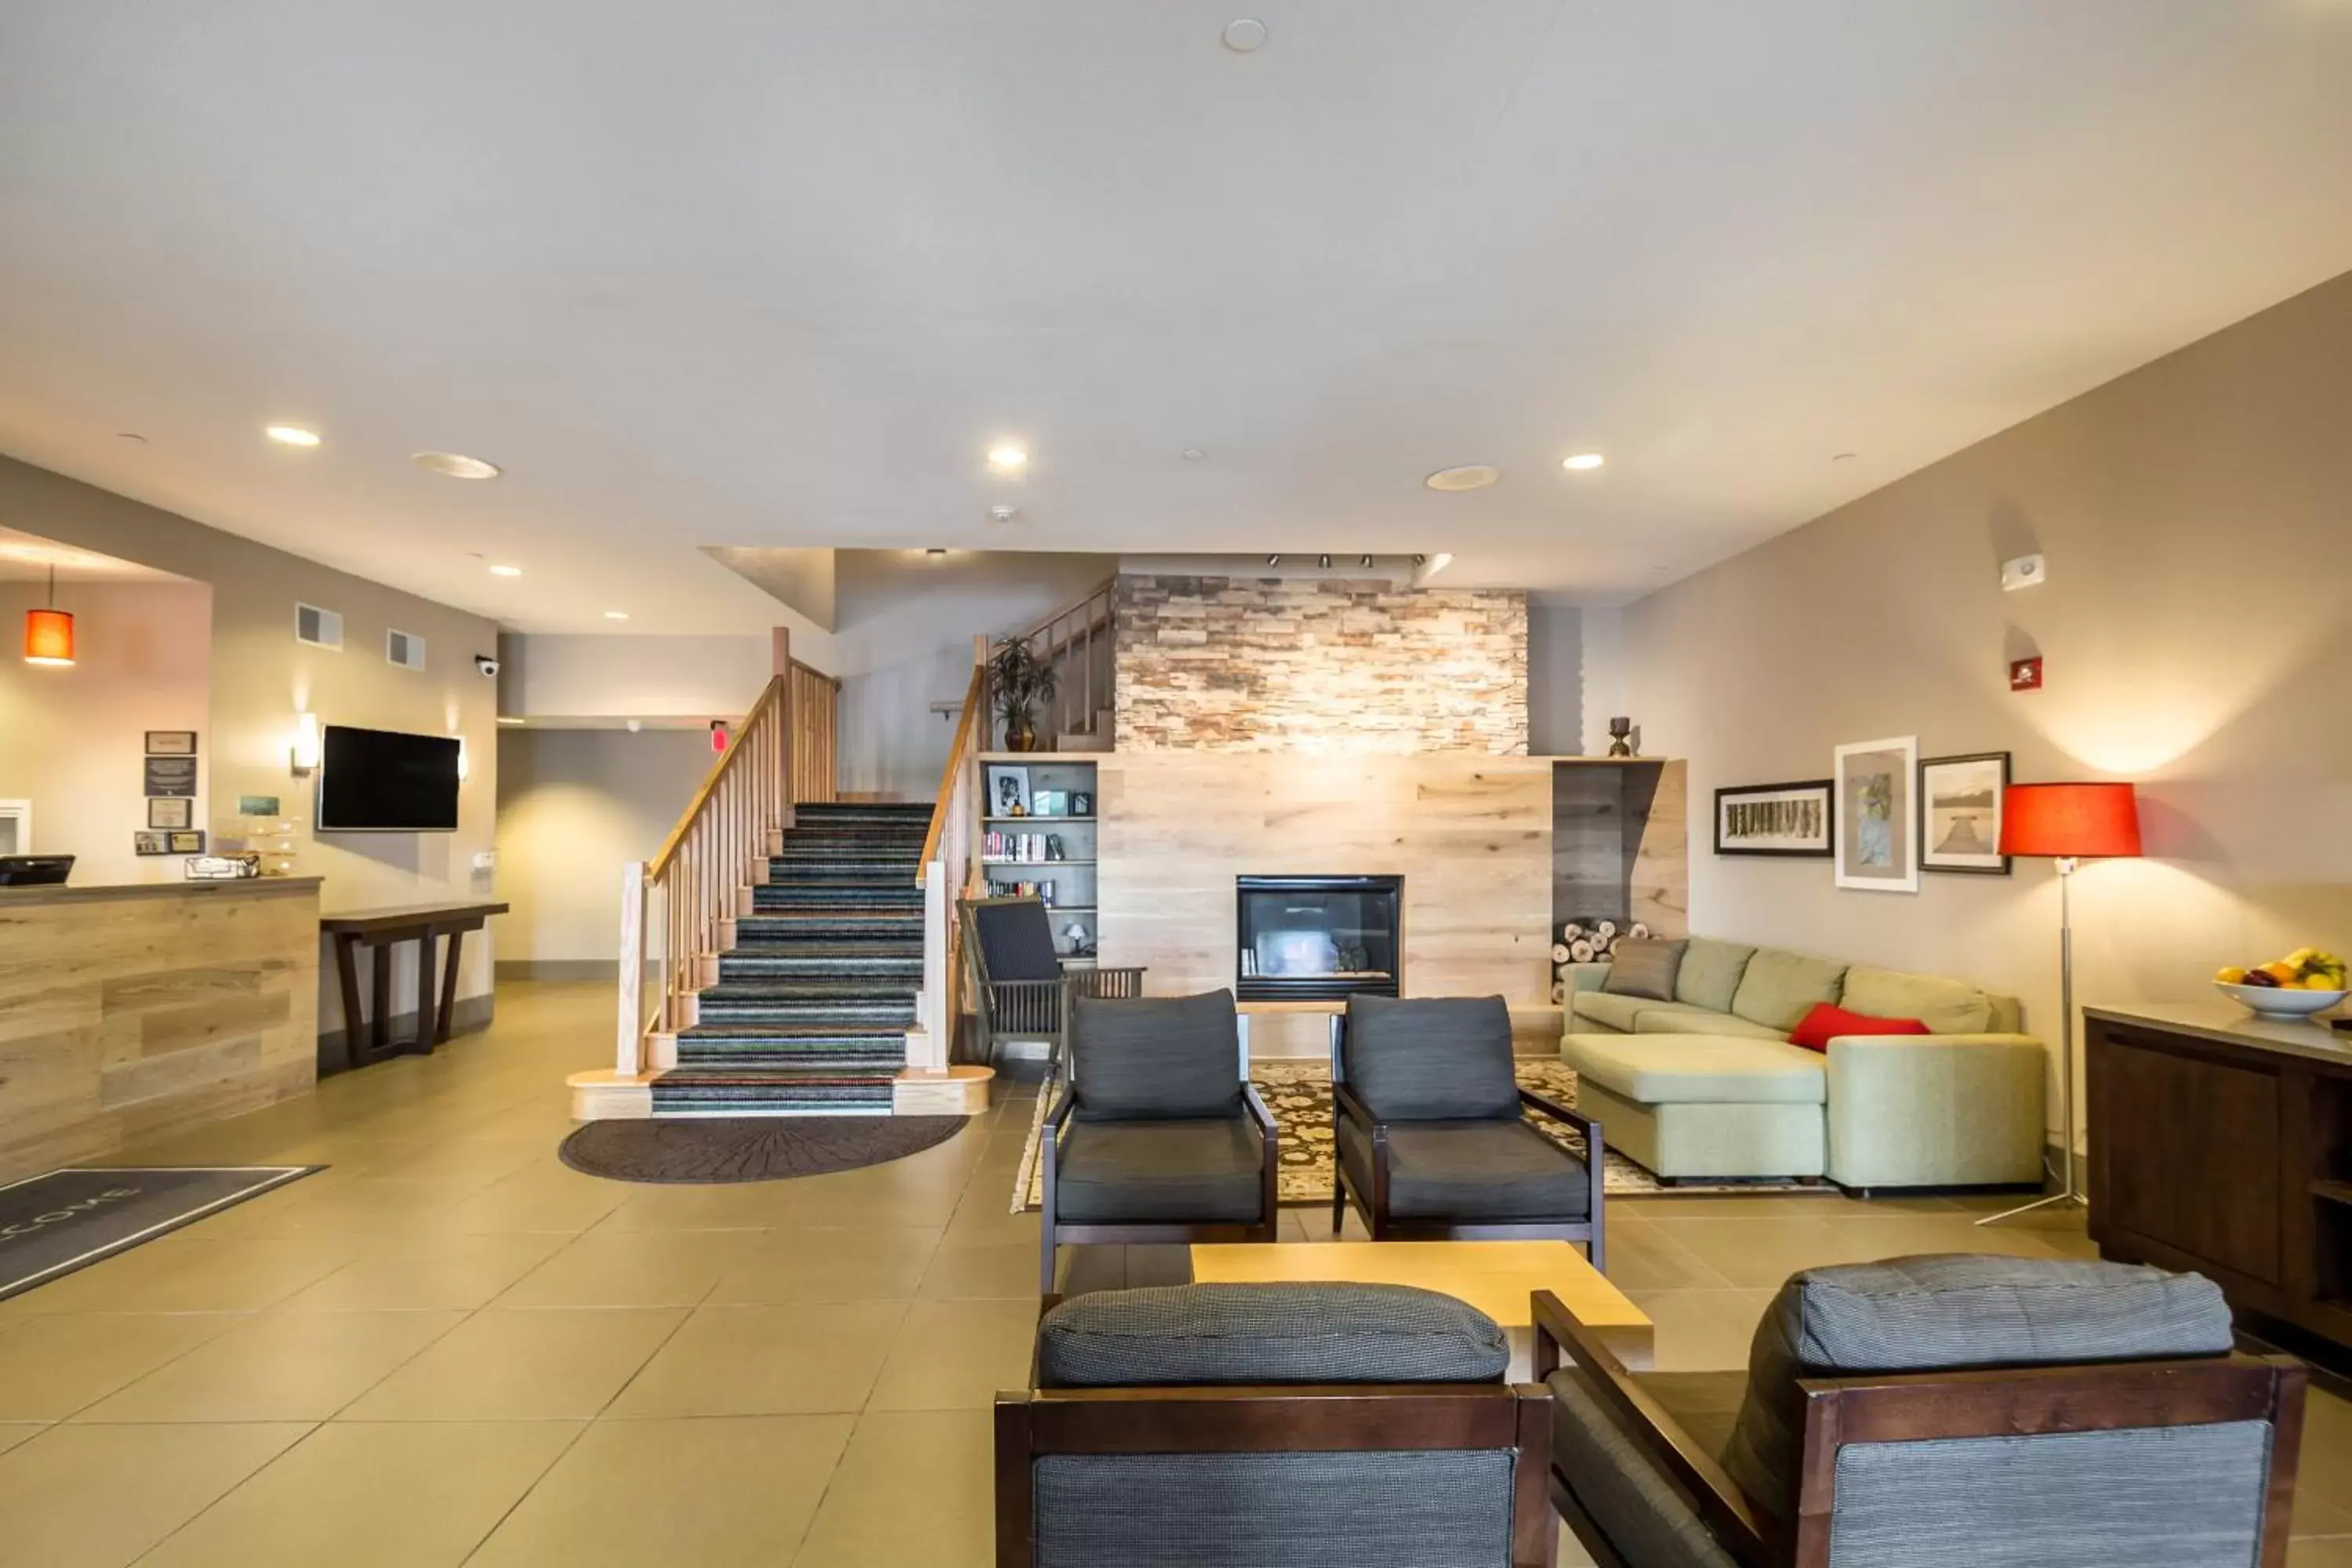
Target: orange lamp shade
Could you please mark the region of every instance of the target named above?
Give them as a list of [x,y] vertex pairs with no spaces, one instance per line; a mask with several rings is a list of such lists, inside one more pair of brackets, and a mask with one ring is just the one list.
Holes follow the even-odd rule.
[[2011,785],[2005,795],[2000,853],[2011,856],[2070,858],[2125,858],[2140,856],[2143,851],[2134,786],[2128,783],[2057,783]]
[[47,666],[72,666],[75,662],[74,618],[71,614],[52,608],[35,608],[26,613],[23,656],[27,663]]

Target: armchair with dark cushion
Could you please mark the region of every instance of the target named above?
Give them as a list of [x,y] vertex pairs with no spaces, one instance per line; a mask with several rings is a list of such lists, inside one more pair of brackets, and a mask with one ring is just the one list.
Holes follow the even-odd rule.
[[1143,967],[1066,965],[1055,946],[1050,908],[1036,898],[1024,896],[960,900],[963,950],[969,957],[983,1061],[994,1062],[1006,1044],[1027,1042],[1050,1047],[1060,1039],[1067,994],[1124,997],[1140,995]]
[[1201,1285],[1109,1291],[1045,1303],[1032,1390],[1000,1394],[994,1405],[998,1568],[1535,1568],[1553,1563],[1558,1530],[1544,1499],[1551,1413],[1544,1388],[1505,1384],[1508,1342],[1492,1319],[1447,1296],[1406,1287],[1323,1283]]
[[[1604,1268],[1601,1125],[1518,1085],[1514,1073],[1509,1014],[1502,997],[1402,1000],[1352,996],[1332,1058],[1335,1161],[1333,1222],[1336,1230],[1352,1199],[1373,1239],[1560,1239],[1584,1242],[1595,1270]],[[1529,1109],[1581,1131],[1587,1153],[1581,1161],[1532,1126],[1524,1112]]]
[[1062,1243],[1170,1243],[1204,1241],[1272,1241],[1276,1239],[1278,1131],[1263,1101],[1240,1075],[1237,1017],[1230,991],[1182,997],[1114,999],[1078,995],[1069,1001],[1065,1041],[1045,1093],[1058,1095],[1047,1115],[1040,1152],[1042,1163],[1041,1289],[1052,1292],[1057,1246]]
[[2290,1358],[2233,1354],[2230,1310],[2210,1280],[2131,1265],[1987,1256],[1932,1256],[1812,1270],[1792,1277],[1763,1315],[1745,1373],[1632,1374],[1548,1291],[1535,1297],[1536,1370],[1554,1394],[1553,1504],[1602,1568],[1913,1568],[1954,1563],[1982,1568],[2279,1568],[2284,1561],[2306,1373]]

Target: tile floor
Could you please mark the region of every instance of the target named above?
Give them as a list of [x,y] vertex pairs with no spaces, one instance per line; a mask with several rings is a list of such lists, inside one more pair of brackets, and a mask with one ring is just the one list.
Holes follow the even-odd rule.
[[[562,1075],[605,1055],[610,994],[593,986],[515,985],[501,992],[499,1026],[427,1059],[398,1061],[329,1081],[315,1096],[121,1157],[123,1161],[322,1162],[329,1171],[0,1306],[0,1566],[495,1565],[962,1565],[990,1562],[989,1399],[1024,1378],[1034,1305],[1035,1222],[1005,1212],[1029,1108],[1014,1096],[950,1142],[887,1167],[755,1188],[646,1189],[580,1177],[554,1158],[568,1124]],[[1610,1227],[1612,1274],[1657,1321],[1662,1366],[1734,1367],[1772,1287],[1798,1267],[1910,1252],[2000,1247],[2032,1255],[2087,1253],[2079,1227],[1973,1228],[1983,1204],[1937,1199],[1865,1205],[1833,1197],[1661,1198],[1617,1205]],[[2296,1517],[2295,1568],[2352,1568],[2352,1405],[2314,1395]],[[1169,1278],[1167,1250],[1097,1248],[1072,1255],[1076,1289]],[[1297,1210],[1284,1224],[1301,1241],[1328,1231],[1322,1215]]]

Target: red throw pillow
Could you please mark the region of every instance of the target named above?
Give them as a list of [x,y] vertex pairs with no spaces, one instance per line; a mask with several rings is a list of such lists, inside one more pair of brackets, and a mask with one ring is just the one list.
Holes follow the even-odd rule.
[[1790,1044],[1825,1054],[1831,1038],[1847,1036],[1867,1036],[1927,1035],[1932,1032],[1923,1021],[1916,1019],[1880,1017],[1851,1012],[1829,1003],[1816,1004],[1791,1033]]

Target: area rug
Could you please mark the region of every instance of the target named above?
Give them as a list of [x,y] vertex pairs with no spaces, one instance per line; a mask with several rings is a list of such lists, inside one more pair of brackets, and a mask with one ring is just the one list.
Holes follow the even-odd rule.
[[[1278,1201],[1285,1206],[1330,1204],[1333,1191],[1333,1154],[1328,1065],[1321,1060],[1276,1060],[1253,1061],[1250,1077],[1280,1129]],[[1709,1182],[1685,1180],[1667,1189],[1647,1170],[1615,1151],[1604,1149],[1604,1188],[1609,1194],[1675,1195],[1732,1193],[1833,1194],[1834,1187],[1764,1180]],[[1037,1158],[1049,1096],[1040,1093],[1012,1195],[1012,1213],[1035,1212],[1042,1207],[1042,1175]],[[1515,1063],[1518,1083],[1573,1110],[1577,1103],[1577,1074],[1557,1058],[1528,1058]],[[1584,1152],[1582,1134],[1539,1114],[1530,1113],[1530,1124],[1580,1158]]]
[[65,1168],[0,1187],[0,1300],[14,1296],[323,1168],[310,1165],[251,1167]]
[[849,1170],[900,1159],[945,1142],[967,1124],[965,1116],[878,1116],[680,1118],[593,1121],[570,1133],[558,1151],[565,1164],[588,1175],[640,1183],[718,1184],[781,1180]]

